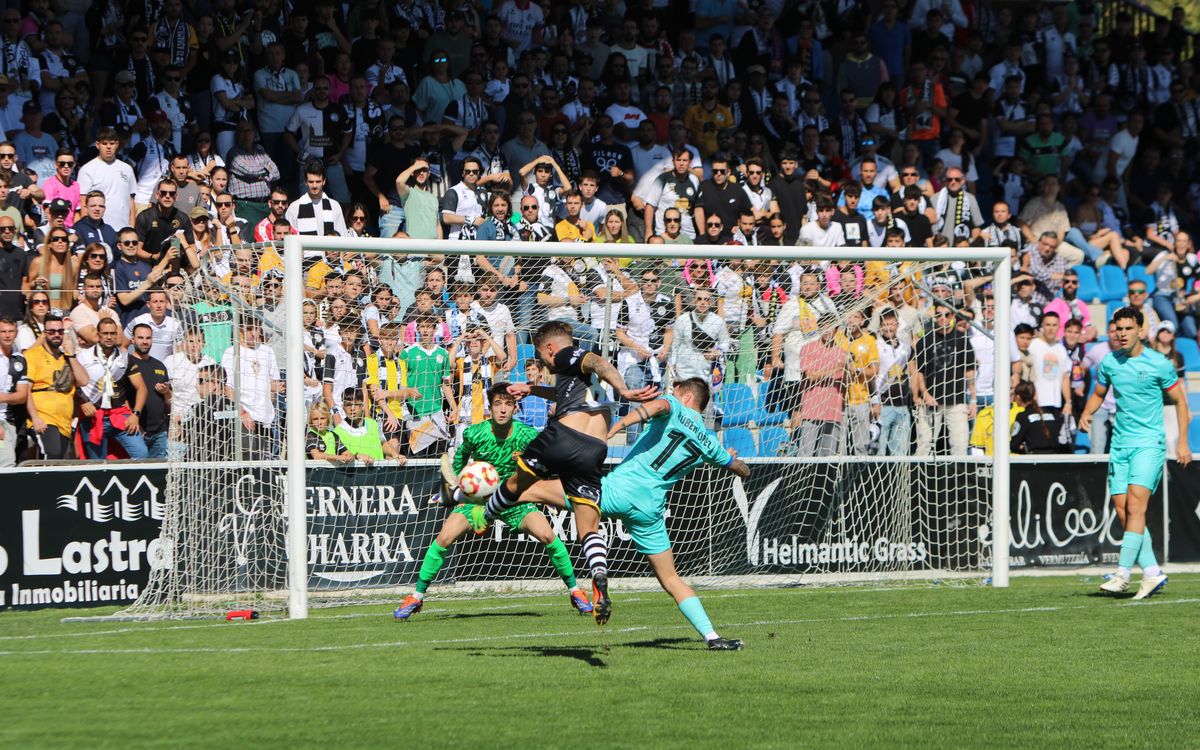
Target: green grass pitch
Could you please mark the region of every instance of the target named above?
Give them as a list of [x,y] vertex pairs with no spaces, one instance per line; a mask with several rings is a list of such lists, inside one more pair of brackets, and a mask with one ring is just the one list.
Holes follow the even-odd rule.
[[747,641],[744,652],[707,652],[665,594],[614,590],[614,618],[604,629],[570,611],[566,596],[438,601],[435,588],[425,610],[406,623],[392,622],[389,605],[318,611],[307,621],[60,624],[61,611],[0,614],[0,748],[568,748],[918,747],[923,748],[1200,748],[1200,576],[1178,575],[1161,595],[1143,603],[1092,596],[1099,578],[1016,578],[1008,591],[967,584],[705,592],[702,596],[720,633]]

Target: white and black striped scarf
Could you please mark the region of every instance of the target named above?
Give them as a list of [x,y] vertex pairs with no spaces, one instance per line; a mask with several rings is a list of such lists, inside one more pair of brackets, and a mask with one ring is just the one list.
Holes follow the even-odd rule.
[[297,234],[312,236],[324,236],[336,232],[334,200],[323,194],[316,203],[306,195],[299,202],[295,229]]

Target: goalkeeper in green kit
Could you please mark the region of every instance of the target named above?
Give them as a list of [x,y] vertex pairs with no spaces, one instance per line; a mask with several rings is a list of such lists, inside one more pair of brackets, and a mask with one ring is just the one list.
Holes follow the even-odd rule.
[[[493,465],[502,481],[512,474],[516,465],[514,454],[519,453],[538,435],[537,430],[513,419],[517,401],[508,392],[508,383],[494,383],[487,393],[490,407],[490,420],[470,426],[464,433],[463,441],[453,457],[452,470],[455,477],[472,460],[485,461]],[[504,511],[499,517],[512,529],[528,534],[543,544],[551,563],[569,589],[570,603],[581,614],[592,614],[593,607],[584,591],[578,587],[569,553],[563,543],[554,533],[545,515],[534,504],[522,503]],[[406,620],[421,610],[426,591],[444,564],[445,556],[452,545],[472,530],[468,518],[469,505],[458,504],[444,523],[437,537],[425,553],[419,573],[415,592],[407,597],[393,613],[395,620]]]

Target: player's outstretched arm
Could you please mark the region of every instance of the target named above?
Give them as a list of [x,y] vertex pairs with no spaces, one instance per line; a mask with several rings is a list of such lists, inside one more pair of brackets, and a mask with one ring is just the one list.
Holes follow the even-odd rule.
[[736,451],[729,451],[732,458],[731,463],[727,464],[724,468],[743,479],[749,479],[751,472],[749,467],[744,461],[737,457]]
[[645,403],[635,404],[627,414],[616,422],[610,429],[608,433],[609,439],[631,426],[649,421],[660,415],[669,413],[671,407],[669,402],[665,399],[658,399]]
[[1181,466],[1187,466],[1191,460],[1191,449],[1188,443],[1187,435],[1190,421],[1190,416],[1183,380],[1177,380],[1175,384],[1166,392],[1174,404],[1179,432],[1177,443],[1177,452],[1176,459]]
[[[1106,385],[1098,383],[1092,393],[1084,407],[1083,411],[1078,420],[1078,427],[1080,431],[1087,432],[1090,428],[1090,423],[1093,415],[1102,405],[1108,389]],[[1186,400],[1183,405],[1186,411]],[[1186,424],[1184,432],[1186,433]]]
[[585,355],[581,363],[581,370],[585,373],[595,374],[611,386],[616,393],[626,400],[640,402],[645,402],[656,398],[660,393],[660,389],[653,385],[635,389],[629,389],[615,366],[608,360],[590,352]]
[[550,386],[530,386],[525,383],[509,384],[507,391],[510,395],[516,398],[522,398],[529,395],[537,396],[551,401],[555,401],[557,397],[557,392],[555,388]]

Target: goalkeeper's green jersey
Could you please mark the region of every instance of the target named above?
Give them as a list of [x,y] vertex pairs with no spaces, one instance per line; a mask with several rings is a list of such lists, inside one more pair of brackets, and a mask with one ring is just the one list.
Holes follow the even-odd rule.
[[474,460],[486,461],[494,466],[501,480],[505,479],[515,471],[516,464],[513,454],[520,452],[537,436],[538,431],[531,427],[515,420],[511,422],[511,427],[505,440],[499,441],[494,433],[492,422],[488,420],[473,425],[465,430],[462,443],[455,454],[453,469],[456,474],[460,473],[467,463]]

